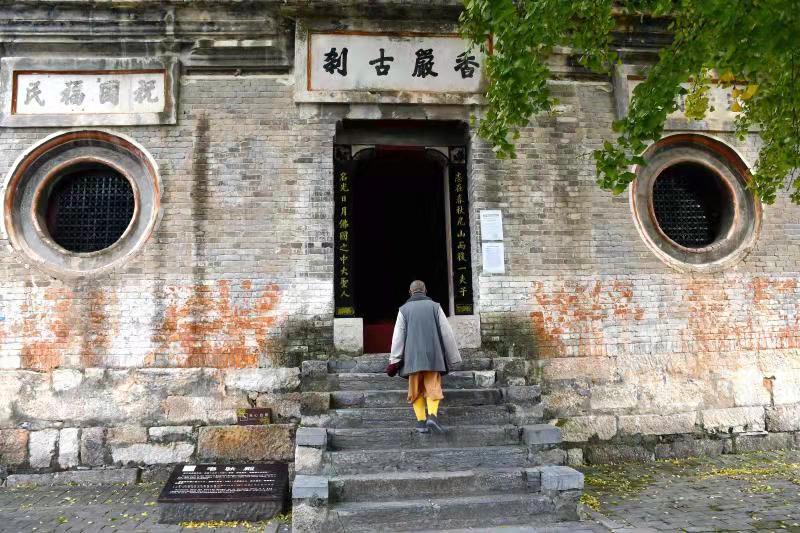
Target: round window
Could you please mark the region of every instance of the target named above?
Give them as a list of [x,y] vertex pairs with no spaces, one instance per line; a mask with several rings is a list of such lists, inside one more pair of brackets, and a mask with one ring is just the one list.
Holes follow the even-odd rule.
[[733,199],[730,190],[716,173],[704,165],[693,163],[679,163],[664,170],[654,181],[652,197],[654,216],[661,231],[670,239],[681,246],[698,249],[709,246],[716,242],[726,234],[733,219]]
[[761,208],[758,200],[747,187],[749,173],[746,166],[733,150],[719,141],[695,134],[680,134],[665,138],[651,147],[644,156],[648,164],[637,169],[637,176],[630,190],[632,207],[638,231],[649,248],[661,259],[674,268],[684,271],[702,271],[719,270],[739,260],[754,246],[760,228]]
[[160,210],[160,182],[156,164],[142,147],[129,138],[99,130],[77,130],[55,134],[42,140],[20,156],[12,167],[5,181],[3,222],[11,245],[26,260],[53,276],[66,279],[96,276],[126,263],[147,242],[157,222]]
[[127,178],[111,167],[99,165],[91,165],[85,168],[72,168],[55,180],[43,205],[38,207],[44,212],[45,226],[49,235],[56,244],[71,252],[82,253],[93,252],[105,249],[116,243],[122,236],[130,225],[134,214],[135,204],[133,188]]

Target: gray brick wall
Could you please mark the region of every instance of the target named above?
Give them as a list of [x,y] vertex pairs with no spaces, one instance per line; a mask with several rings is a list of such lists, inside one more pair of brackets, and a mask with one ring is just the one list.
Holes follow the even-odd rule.
[[[23,264],[3,239],[0,243],[0,430],[7,432],[0,441],[10,449],[29,437],[16,426],[27,421],[35,431],[62,425],[94,427],[228,424],[235,409],[256,403],[274,408],[284,422],[297,421],[300,399],[293,390],[230,389],[226,376],[236,368],[296,366],[301,359],[327,357],[332,345],[331,148],[337,121],[347,114],[348,106],[294,105],[291,75],[183,76],[176,126],[109,128],[139,141],[157,160],[163,184],[163,216],[147,246],[126,265],[102,279],[63,283]],[[610,439],[625,427],[647,432],[656,425],[631,417],[668,413],[701,424],[703,410],[757,407],[767,417],[770,406],[800,404],[797,266],[800,211],[785,201],[766,207],[759,243],[745,260],[722,274],[679,274],[649,252],[634,226],[627,195],[615,197],[596,188],[590,151],[611,135],[613,97],[609,83],[559,82],[552,84],[561,104],[554,115],[535,118],[519,140],[519,158],[498,162],[481,139],[472,139],[470,168],[476,297],[485,343],[529,359],[535,370],[528,379],[544,379],[548,416],[571,419],[576,426],[565,426],[566,439],[581,442],[595,433]],[[504,212],[507,274],[481,275],[477,212],[485,208],[500,208]],[[53,131],[45,129],[7,129],[0,132],[0,171],[6,173],[21,151]],[[160,443],[102,441],[113,447],[137,445],[143,463]],[[741,142],[725,137],[752,164],[757,141]],[[53,409],[63,399],[79,402],[87,417]],[[142,369],[163,368],[165,379],[181,383],[163,387]],[[78,369],[73,386],[51,372],[55,369]],[[134,393],[114,396],[103,411],[104,393],[122,385]],[[186,408],[197,412],[195,419],[177,416]]]

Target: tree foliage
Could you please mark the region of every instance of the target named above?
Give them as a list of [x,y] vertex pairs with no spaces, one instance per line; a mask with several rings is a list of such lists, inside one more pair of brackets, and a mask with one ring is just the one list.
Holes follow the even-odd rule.
[[487,38],[493,47],[484,64],[489,82],[486,111],[479,125],[479,134],[491,143],[499,157],[514,156],[514,142],[533,115],[551,110],[554,102],[546,84],[551,75],[547,59],[560,47],[578,56],[580,64],[595,71],[608,73],[620,59],[612,41],[621,16],[667,20],[672,42],[660,50],[657,60],[647,68],[645,80],[634,88],[627,116],[613,124],[616,138],[594,152],[599,186],[620,194],[634,178],[631,165],[645,163],[641,156],[649,144],[661,138],[667,116],[677,109],[678,96],[685,96],[685,114],[691,119],[702,119],[709,110],[708,89],[714,83],[730,88],[734,99],[732,109],[739,112],[735,130],[741,138],[749,131],[758,130],[763,141],[750,186],[763,201],[772,204],[779,189],[786,184],[795,203],[800,201],[800,0],[466,0],[461,20],[463,35],[487,52]]

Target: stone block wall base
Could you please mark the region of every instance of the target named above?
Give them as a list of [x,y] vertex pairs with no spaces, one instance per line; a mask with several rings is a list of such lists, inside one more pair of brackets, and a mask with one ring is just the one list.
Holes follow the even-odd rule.
[[800,449],[800,432],[749,433],[720,436],[702,436],[683,434],[632,436],[624,439],[618,438],[598,442],[570,443],[569,453],[575,455],[578,450],[587,464],[596,464],[631,462],[647,462],[663,459],[684,459],[690,457],[712,457],[724,454],[734,454],[758,451],[768,451],[786,449]]
[[276,501],[248,502],[233,502],[159,503],[160,514],[159,523],[166,524],[177,524],[190,521],[250,521],[255,522],[269,519],[283,512],[285,508],[285,501]]

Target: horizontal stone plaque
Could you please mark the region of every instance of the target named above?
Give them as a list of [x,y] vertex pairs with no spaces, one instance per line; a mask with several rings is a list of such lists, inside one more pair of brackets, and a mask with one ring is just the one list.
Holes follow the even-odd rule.
[[59,126],[175,124],[175,103],[177,63],[170,59],[147,58],[60,59],[34,58],[3,58],[1,78],[3,104],[0,126]]
[[[664,127],[665,131],[691,130],[698,131],[735,131],[735,119],[740,113],[732,108],[734,102],[732,94],[732,87],[722,87],[714,79],[705,95],[708,99],[708,109],[703,120],[696,120],[686,117],[685,112],[686,95],[676,98],[677,110],[668,115]],[[615,68],[613,79],[618,118],[623,118],[627,115],[630,102],[635,88],[643,82],[645,74],[640,67],[631,65],[620,65]],[[691,88],[690,84],[684,82],[683,87],[687,90]]]
[[470,50],[469,43],[457,35],[395,34],[376,33],[368,34],[342,32],[344,33],[311,33],[309,44],[308,69],[310,76],[308,80],[309,90],[362,90],[473,93],[480,92],[484,59],[479,50]]
[[296,51],[297,81],[295,97],[296,101],[431,103],[480,103],[485,89],[484,54],[457,33],[416,31],[364,31],[359,29],[345,30],[307,28],[301,23],[297,33]]
[[145,70],[122,73],[111,71],[88,73],[77,71],[73,73],[24,71],[14,73],[12,113],[19,115],[44,114],[91,114],[114,113],[154,113],[163,112],[165,105],[165,84],[166,74],[165,70],[149,71]]
[[230,464],[182,465],[175,467],[158,498],[161,514],[160,521],[164,523],[178,523],[184,521],[226,520],[244,520],[255,521],[268,519],[284,510],[288,496],[288,464]]

